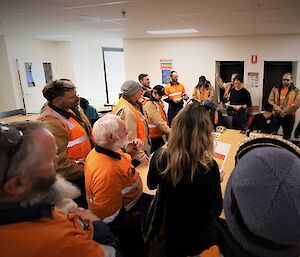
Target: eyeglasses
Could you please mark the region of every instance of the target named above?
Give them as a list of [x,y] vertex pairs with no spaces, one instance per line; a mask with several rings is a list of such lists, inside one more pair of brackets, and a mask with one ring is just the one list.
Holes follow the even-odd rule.
[[0,152],[0,156],[6,156],[6,165],[4,165],[4,169],[2,172],[3,174],[0,173],[0,185],[2,185],[6,182],[9,165],[12,158],[15,153],[19,150],[23,140],[23,135],[22,131],[18,130],[17,128],[11,127],[6,124],[0,123],[0,145],[1,149]]

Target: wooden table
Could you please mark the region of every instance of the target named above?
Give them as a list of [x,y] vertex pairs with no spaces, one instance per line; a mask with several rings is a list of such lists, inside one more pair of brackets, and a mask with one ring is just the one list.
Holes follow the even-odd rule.
[[[242,134],[241,135],[239,130],[227,129],[227,130],[223,132],[217,140],[231,145],[231,147],[228,156],[224,165],[224,170],[225,174],[222,184],[221,182],[222,193],[224,197],[224,195],[226,186],[228,179],[234,168],[235,164],[235,156],[237,151],[239,147],[239,143],[246,138],[246,135]],[[143,183],[143,192],[150,195],[155,195],[156,190],[151,190],[147,187],[147,183],[148,165],[141,165],[137,167],[137,171],[138,171],[142,179]]]
[[8,122],[17,122],[30,120],[31,121],[37,120],[37,119],[39,116],[39,114],[29,114],[27,115],[17,115],[4,118],[2,118],[1,117],[0,122],[10,123]]

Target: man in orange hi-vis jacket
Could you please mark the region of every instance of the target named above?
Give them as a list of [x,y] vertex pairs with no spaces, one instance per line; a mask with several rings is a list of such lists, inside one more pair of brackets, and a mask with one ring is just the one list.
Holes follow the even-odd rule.
[[[138,206],[139,201],[142,194],[142,182],[138,172],[135,169],[135,164],[128,153],[136,152],[143,147],[143,143],[141,139],[136,139],[128,143],[128,133],[124,122],[118,115],[108,114],[96,121],[93,128],[93,134],[96,142],[96,146],[89,154],[86,160],[85,167],[85,184],[89,209],[102,219],[105,222],[109,224],[112,230],[120,240],[121,249],[124,256],[140,257],[144,256],[139,251],[143,245],[139,219],[136,219],[139,211]],[[126,154],[121,150],[126,145]]]
[[183,108],[184,102],[183,100],[188,100],[188,97],[189,98],[185,92],[185,90],[184,85],[178,82],[178,75],[176,71],[171,71],[170,74],[170,84],[168,84],[165,88],[165,93],[167,97],[167,98],[163,100],[169,104],[168,113],[168,122],[171,126],[172,122],[172,121],[179,111]]
[[[1,240],[0,247],[1,256],[10,257],[30,257],[34,256],[55,257],[75,257],[92,256],[96,257],[113,256],[121,256],[118,251],[118,242],[106,224],[89,211],[81,208],[69,210],[62,205],[66,197],[76,197],[79,193],[77,188],[56,174],[55,167],[58,158],[56,145],[54,136],[47,130],[42,122],[24,122],[6,125],[0,125],[0,185],[1,189],[0,196],[0,236]],[[62,209],[54,209],[58,204]],[[66,213],[61,212],[63,208]]]

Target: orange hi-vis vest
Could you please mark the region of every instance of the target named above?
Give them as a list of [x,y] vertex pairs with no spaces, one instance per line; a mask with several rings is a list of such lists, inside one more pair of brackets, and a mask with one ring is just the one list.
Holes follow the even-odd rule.
[[[192,257],[220,257],[222,256],[219,248],[217,245],[214,245],[210,247],[210,248],[195,256]],[[189,255],[188,257],[190,257]]]
[[184,84],[179,83],[179,84],[172,85],[168,84],[165,88],[165,92],[166,96],[167,96],[174,100],[177,99],[181,99],[183,94],[185,93],[185,89],[183,85]]
[[[154,138],[161,137],[164,133],[154,124],[151,121],[146,114],[147,123],[148,121],[149,133],[149,138]],[[162,119],[167,122],[167,117],[164,108],[165,108],[163,103],[161,101],[157,102],[155,101],[151,101],[156,107],[158,112],[159,112]]]
[[205,100],[209,98],[210,94],[209,96],[209,90],[206,88],[197,88],[196,91],[196,100],[200,102],[201,103]]
[[[275,94],[275,98],[274,100],[275,104],[281,107],[287,102],[287,106],[291,106],[294,101],[296,98],[296,92],[294,90],[290,89],[288,90],[290,91],[286,91],[285,94],[279,94],[279,88],[276,88]],[[292,115],[296,115],[296,111],[295,110],[292,114]]]
[[141,117],[142,114],[129,102],[122,97],[121,97],[115,106],[112,112],[115,114],[116,110],[125,105],[128,106],[134,115],[136,119],[137,123],[136,132],[137,130],[137,138],[141,139],[144,143],[146,141],[146,137],[145,132],[148,128],[145,128],[145,124],[142,118]]
[[[68,138],[69,140],[67,146],[67,156],[71,159],[78,163],[84,163],[86,157],[90,151],[91,149],[91,145],[89,137],[84,129],[72,116],[68,119],[57,112],[48,106],[47,107],[43,112],[39,118],[40,119],[41,119],[46,116],[50,116],[60,120],[63,123],[66,130],[68,134]],[[72,114],[74,114],[73,111]]]
[[65,215],[54,210],[52,218],[43,218],[35,220],[20,222],[10,224],[0,225],[1,248],[1,256],[10,257],[29,257],[33,256],[54,257],[81,257],[85,256],[100,257],[105,257],[105,248],[98,243],[91,239],[93,231],[92,223],[88,224],[92,227],[84,228],[80,219],[78,221],[78,216],[72,215]]
[[138,173],[134,168],[132,164],[130,155],[124,153],[119,149],[116,153],[106,149],[103,149],[109,153],[99,152],[94,148],[89,154],[86,160],[84,170],[86,194],[87,194],[88,208],[106,223],[112,222],[119,214],[122,208],[125,208],[127,212],[134,207],[142,194],[142,181]]

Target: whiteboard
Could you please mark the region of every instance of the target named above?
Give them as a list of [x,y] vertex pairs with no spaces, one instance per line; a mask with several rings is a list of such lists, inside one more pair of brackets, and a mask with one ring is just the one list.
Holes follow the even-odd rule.
[[102,48],[103,53],[104,69],[106,82],[107,98],[107,103],[110,104],[114,104],[118,101],[120,92],[122,91],[120,89],[125,80],[125,66],[123,49],[117,48]]

